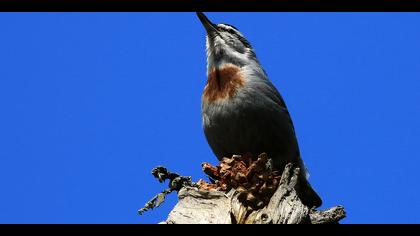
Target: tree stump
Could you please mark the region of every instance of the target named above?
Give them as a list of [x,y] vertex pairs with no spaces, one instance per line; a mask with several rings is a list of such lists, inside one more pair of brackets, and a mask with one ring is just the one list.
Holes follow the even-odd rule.
[[[178,197],[179,201],[170,213],[166,221],[160,223],[163,224],[336,224],[345,217],[345,212],[343,206],[338,206],[325,210],[321,210],[311,209],[304,205],[299,198],[295,189],[300,170],[292,165],[294,164],[287,164],[281,176],[274,177],[279,180],[273,193],[263,206],[258,207],[246,203],[243,199],[243,186],[237,187],[233,187],[226,189],[226,180],[222,180],[212,184],[193,183],[190,177],[184,177],[168,172],[165,168],[159,167],[154,170],[153,174],[162,182],[166,179],[170,180],[170,188],[164,191],[147,204],[140,212],[156,207],[162,203],[165,195],[175,190],[178,192]],[[260,158],[249,165],[248,171],[256,166],[254,163],[262,163],[260,159],[264,159],[266,157]],[[216,168],[207,166],[207,174],[211,170],[215,172]],[[216,173],[212,173],[211,177],[219,178]],[[232,182],[228,181],[228,185]]]

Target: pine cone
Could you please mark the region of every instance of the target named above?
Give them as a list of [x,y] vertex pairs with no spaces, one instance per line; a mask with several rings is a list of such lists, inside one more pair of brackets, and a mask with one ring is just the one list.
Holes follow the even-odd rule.
[[224,157],[218,166],[213,166],[208,163],[202,163],[203,170],[210,178],[216,180],[215,184],[210,184],[200,180],[197,184],[201,189],[212,190],[226,191],[233,188],[239,193],[238,198],[241,203],[254,209],[260,209],[267,205],[278,186],[281,175],[278,171],[273,171],[267,164],[269,160],[268,156],[264,153],[261,153],[255,161],[249,153],[242,156],[235,155],[230,158]]

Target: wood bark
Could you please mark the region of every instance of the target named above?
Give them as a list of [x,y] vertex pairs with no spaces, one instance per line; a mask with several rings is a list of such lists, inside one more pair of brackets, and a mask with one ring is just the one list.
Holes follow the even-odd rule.
[[228,193],[216,190],[203,190],[194,185],[181,187],[178,192],[179,201],[169,215],[166,221],[160,223],[165,224],[335,224],[345,217],[345,209],[341,206],[333,207],[322,211],[310,209],[301,202],[294,188],[296,184],[299,173],[299,168],[294,168],[292,164],[288,164],[283,172],[279,185],[269,202],[263,209],[254,210],[249,207],[245,207],[238,199],[238,192],[232,188]]

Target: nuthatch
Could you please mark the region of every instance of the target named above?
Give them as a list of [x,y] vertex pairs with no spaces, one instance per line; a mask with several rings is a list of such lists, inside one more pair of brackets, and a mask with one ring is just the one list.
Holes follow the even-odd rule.
[[322,200],[307,181],[306,170],[301,158],[294,127],[289,113],[283,98],[268,78],[266,73],[260,64],[251,45],[237,28],[227,24],[213,24],[202,12],[197,14],[206,31],[207,70],[208,80],[203,92],[201,107],[203,128],[207,140],[212,150],[219,160],[223,158],[238,154],[252,153],[255,157],[264,152],[272,159],[274,168],[282,171],[287,163],[293,163],[300,167],[301,173],[296,188],[298,195],[304,204],[310,207],[317,207],[322,204]]

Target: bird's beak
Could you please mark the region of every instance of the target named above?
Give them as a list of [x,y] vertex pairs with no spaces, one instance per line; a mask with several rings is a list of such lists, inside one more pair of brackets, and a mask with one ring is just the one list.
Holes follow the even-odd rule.
[[210,34],[218,32],[218,31],[215,24],[214,24],[201,12],[197,12],[197,15],[201,22],[205,28],[208,34]]

